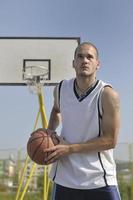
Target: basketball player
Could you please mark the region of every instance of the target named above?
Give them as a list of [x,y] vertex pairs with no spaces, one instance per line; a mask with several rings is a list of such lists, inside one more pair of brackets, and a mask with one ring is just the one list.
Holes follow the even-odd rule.
[[119,97],[117,93],[110,84],[108,84],[96,78],[96,74],[99,67],[99,57],[97,48],[92,43],[84,42],[76,48],[73,62],[73,66],[76,73],[76,77],[69,80],[63,80],[59,85],[55,87],[54,94],[54,105],[51,114],[48,128],[54,130],[57,128],[62,118],[62,126],[61,135],[65,142],[62,140],[60,144],[52,148],[47,149],[46,151],[51,153],[45,161],[47,165],[54,162],[50,175],[51,179],[56,183],[55,200],[120,200],[120,198],[117,186],[116,172],[116,168],[113,156],[113,150],[116,146],[120,124],[120,118]]

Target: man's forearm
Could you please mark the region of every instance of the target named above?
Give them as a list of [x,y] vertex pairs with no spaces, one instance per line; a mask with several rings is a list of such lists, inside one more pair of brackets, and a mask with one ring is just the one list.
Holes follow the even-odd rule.
[[51,112],[50,119],[49,120],[48,129],[55,130],[57,130],[55,129],[59,126],[60,120],[60,113],[58,112],[53,108]]
[[114,148],[113,138],[112,140],[112,138],[108,138],[101,136],[103,137],[96,138],[84,143],[72,144],[69,145],[69,146],[70,153],[83,153],[98,152],[106,150],[113,148]]

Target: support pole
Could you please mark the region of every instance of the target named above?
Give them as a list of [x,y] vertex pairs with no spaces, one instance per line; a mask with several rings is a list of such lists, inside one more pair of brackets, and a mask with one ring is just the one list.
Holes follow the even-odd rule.
[[20,177],[20,182],[18,188],[16,196],[16,199],[14,200],[19,200],[18,197],[19,199],[19,195],[21,190],[22,184],[24,180],[24,177],[26,173],[27,168],[30,158],[27,156],[24,166],[24,167],[21,178]]
[[[46,116],[46,112],[43,99],[42,93],[41,90],[38,94],[38,98],[40,107],[40,111],[41,115],[42,123],[43,128],[47,128],[48,124]],[[47,200],[48,196],[47,192],[48,190],[49,185],[47,180],[48,180],[47,176],[48,170],[48,166],[44,166],[44,200]]]
[[23,200],[25,194],[27,190],[31,179],[36,169],[37,165],[35,162],[32,167],[27,181],[23,192],[21,197],[20,200]]
[[[21,190],[25,175],[27,170],[28,164],[30,161],[30,159],[28,155],[27,158],[26,158],[24,166],[21,177],[20,176],[20,181],[18,187],[18,189],[16,195],[16,199],[14,200],[18,200],[21,198],[19,197],[20,195]],[[36,118],[33,131],[36,129],[39,118],[40,112],[40,110],[39,110]],[[28,184],[26,184],[25,188],[24,186],[24,191],[22,193],[21,200],[23,200],[24,196],[26,192],[27,187],[28,189]],[[27,180],[29,184],[30,182],[29,178],[28,180]],[[33,164],[32,168],[35,168]],[[31,175],[30,178],[31,180]]]
[[[25,164],[24,169],[20,183],[17,193],[16,198],[16,200],[18,200],[19,197],[19,200],[23,200],[24,197],[29,185],[31,179],[36,169],[37,165],[34,163],[31,169],[30,175],[29,176],[24,189],[20,198],[19,196],[22,185],[23,179],[24,179],[24,175],[25,175],[29,160],[28,156]],[[48,124],[46,116],[46,112],[44,104],[43,97],[41,91],[38,93],[39,107],[40,107],[36,120],[34,127],[34,131],[35,130],[38,122],[39,116],[41,113],[42,126],[43,128],[47,128]],[[50,185],[49,182],[47,172],[48,174],[48,166],[44,166],[44,200],[48,200],[48,196],[49,186]]]
[[47,128],[48,124],[46,116],[46,112],[43,99],[43,97],[41,91],[38,95],[38,98],[40,107],[40,111],[41,115],[42,123],[43,128]]

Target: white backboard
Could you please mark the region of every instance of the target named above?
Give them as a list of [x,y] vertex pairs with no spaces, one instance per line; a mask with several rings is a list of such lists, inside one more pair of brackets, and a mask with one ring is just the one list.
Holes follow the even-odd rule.
[[60,38],[26,37],[0,37],[0,85],[26,85],[26,83],[23,79],[23,71],[25,66],[32,65],[45,65],[49,70],[48,77],[46,81],[46,85],[53,85],[60,82],[61,80],[70,78],[76,75],[72,66],[72,62],[74,54],[75,49],[78,45],[81,39],[77,37],[73,38],[70,37],[66,38]]

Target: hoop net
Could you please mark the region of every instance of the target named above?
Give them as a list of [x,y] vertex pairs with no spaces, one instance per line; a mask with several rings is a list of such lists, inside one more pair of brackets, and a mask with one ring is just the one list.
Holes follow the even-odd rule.
[[48,73],[48,69],[44,66],[26,66],[25,69],[25,71],[23,71],[23,78],[26,82],[29,88],[29,91],[32,93],[37,94],[41,92],[41,89],[45,82],[46,79],[47,81]]

